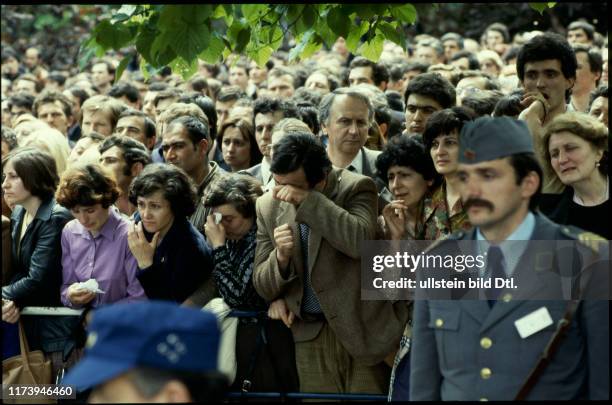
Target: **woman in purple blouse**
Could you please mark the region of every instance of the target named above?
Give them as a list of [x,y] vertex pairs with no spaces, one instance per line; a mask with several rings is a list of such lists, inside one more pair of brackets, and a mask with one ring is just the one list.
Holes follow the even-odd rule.
[[[69,307],[98,306],[119,301],[129,300],[146,299],[144,291],[136,277],[137,263],[128,246],[127,240],[128,222],[112,204],[117,200],[119,193],[115,180],[97,164],[74,166],[63,174],[56,195],[57,202],[70,210],[75,218],[66,224],[61,236],[63,277],[61,292],[62,303]],[[83,288],[80,283],[94,278],[102,292],[94,292]]]

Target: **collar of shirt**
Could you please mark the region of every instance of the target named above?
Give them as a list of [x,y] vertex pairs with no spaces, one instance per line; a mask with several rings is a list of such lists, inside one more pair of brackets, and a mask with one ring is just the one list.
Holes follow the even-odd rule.
[[363,172],[363,151],[360,149],[358,153],[353,160],[346,168],[348,171],[350,166],[354,166],[354,172],[357,173],[362,174]]
[[[506,275],[511,276],[514,272],[517,264],[527,247],[527,241],[529,241],[535,229],[535,216],[530,210],[523,221],[506,240],[499,245],[500,248],[504,256],[504,264]],[[477,228],[476,235],[476,240],[482,243],[477,244],[481,254],[487,251],[490,245],[482,233],[479,228]],[[481,272],[486,272],[486,267],[485,265]]]
[[[121,215],[115,206],[111,206],[109,209],[109,217],[105,224],[102,227],[99,234],[96,238],[102,236],[108,240],[113,242],[115,234],[115,230],[121,219]],[[77,220],[77,225],[75,233],[80,234],[83,238],[88,239],[94,239],[89,231],[84,227]]]
[[261,172],[261,176],[263,181],[263,185],[264,187],[268,185],[269,183],[273,182],[271,170],[270,172],[270,164],[265,158],[263,159],[262,159],[260,168]]

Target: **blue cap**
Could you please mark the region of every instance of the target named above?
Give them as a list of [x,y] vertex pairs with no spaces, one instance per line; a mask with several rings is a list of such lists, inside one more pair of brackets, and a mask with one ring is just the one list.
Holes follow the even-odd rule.
[[167,370],[198,372],[217,371],[217,365],[220,334],[216,316],[209,312],[179,306],[175,303],[160,301],[141,301],[143,302],[114,304],[95,310],[89,329],[84,357],[66,376],[62,384],[75,385],[79,392],[100,384],[138,366]]
[[465,123],[461,131],[459,138],[459,155],[458,159],[459,163],[470,164],[474,164],[499,159],[516,154],[523,153],[535,153],[532,136],[525,122],[508,117],[491,117],[485,116]]

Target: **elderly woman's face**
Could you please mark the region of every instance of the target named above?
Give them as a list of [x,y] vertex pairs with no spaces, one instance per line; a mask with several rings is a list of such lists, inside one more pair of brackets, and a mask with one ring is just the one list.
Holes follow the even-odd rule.
[[591,179],[598,172],[597,165],[603,155],[603,151],[595,148],[591,143],[576,135],[568,131],[562,131],[551,135],[548,145],[552,165],[553,169],[563,184],[571,186],[583,181]]
[[387,174],[387,177],[390,191],[393,193],[394,199],[401,200],[409,207],[413,206],[419,203],[424,196],[432,182],[430,181],[426,181],[421,174],[410,167],[397,165],[389,167]]
[[239,212],[236,209],[232,204],[224,204],[213,208],[212,213],[220,213],[222,217],[221,223],[225,230],[227,239],[232,240],[240,240],[249,232],[254,222],[254,218],[246,218]]

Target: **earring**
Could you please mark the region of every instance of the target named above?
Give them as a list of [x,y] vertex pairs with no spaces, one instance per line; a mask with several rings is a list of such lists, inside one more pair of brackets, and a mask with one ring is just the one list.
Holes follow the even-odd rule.
[[595,167],[598,168],[600,167],[600,162],[596,162],[596,163]]

